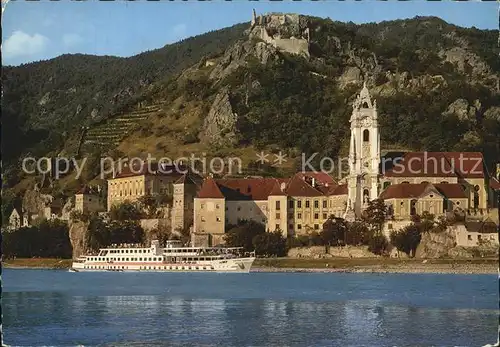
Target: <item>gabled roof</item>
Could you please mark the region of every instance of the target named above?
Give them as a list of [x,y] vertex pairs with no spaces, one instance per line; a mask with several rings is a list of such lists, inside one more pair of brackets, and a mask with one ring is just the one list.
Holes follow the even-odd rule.
[[320,190],[313,187],[309,184],[302,178],[298,175],[295,175],[290,181],[288,185],[286,190],[286,194],[290,196],[307,197],[311,197],[322,196],[324,195]]
[[381,193],[379,198],[384,200],[389,199],[399,199],[418,198],[423,195],[423,194],[434,190],[437,194],[442,195],[432,184],[425,183],[417,184],[408,184],[405,183],[401,184],[395,184],[388,187]]
[[198,198],[224,198],[224,196],[213,178],[209,177],[204,181],[200,191],[198,193]]
[[485,178],[485,173],[484,160],[483,155],[479,152],[410,152],[406,153],[398,152],[392,152],[386,154],[382,159],[381,170],[381,174],[390,177],[452,177],[475,178]]
[[467,198],[463,187],[459,184],[433,184],[437,189],[438,191],[448,198]]
[[274,185],[269,193],[269,196],[286,196],[285,192],[282,189],[282,185],[284,185],[286,186],[284,182],[281,184],[276,180]]
[[219,188],[227,200],[267,200],[271,192],[276,184],[277,184],[281,191],[281,183],[288,183],[288,179],[264,178],[252,178],[248,179],[222,179],[216,181]]

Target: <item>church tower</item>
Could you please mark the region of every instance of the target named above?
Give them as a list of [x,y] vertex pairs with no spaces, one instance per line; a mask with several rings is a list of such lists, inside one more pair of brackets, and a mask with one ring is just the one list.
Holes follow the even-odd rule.
[[378,179],[380,160],[380,136],[378,124],[378,119],[375,100],[372,101],[365,81],[363,88],[353,104],[353,111],[350,119],[351,131],[349,158],[348,195],[348,201],[346,215],[345,219],[359,218],[363,209],[368,201],[374,199],[378,199]]

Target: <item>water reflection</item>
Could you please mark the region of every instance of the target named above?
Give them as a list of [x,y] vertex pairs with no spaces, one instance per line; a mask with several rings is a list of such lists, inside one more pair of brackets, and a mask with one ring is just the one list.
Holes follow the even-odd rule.
[[[155,346],[168,341],[168,345],[221,346],[304,346],[308,345],[321,346],[455,345],[483,345],[495,340],[497,317],[495,309],[488,310],[483,308],[455,309],[447,307],[425,307],[426,300],[419,306],[412,303],[416,300],[412,290],[405,290],[409,298],[406,304],[399,300],[388,301],[385,290],[377,293],[373,287],[369,293],[374,296],[378,295],[381,299],[352,298],[352,285],[347,292],[340,288],[326,296],[316,287],[332,285],[319,276],[315,288],[291,291],[281,299],[266,294],[264,289],[259,299],[252,288],[245,299],[243,287],[239,289],[233,286],[232,292],[227,292],[227,286],[214,285],[209,289],[213,294],[218,290],[228,298],[203,297],[204,291],[197,290],[187,282],[184,286],[165,294],[162,280],[148,290],[163,294],[147,295],[125,294],[109,295],[113,288],[108,288],[99,295],[97,290],[83,296],[81,291],[53,292],[20,291],[3,293],[3,312],[6,343],[13,345],[97,345],[114,341],[115,345]],[[267,275],[266,283],[270,282]]]

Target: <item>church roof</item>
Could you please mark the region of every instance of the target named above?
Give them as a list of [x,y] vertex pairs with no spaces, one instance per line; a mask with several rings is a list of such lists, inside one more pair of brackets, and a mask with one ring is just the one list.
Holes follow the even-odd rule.
[[437,184],[425,183],[413,184],[403,183],[401,184],[395,184],[388,187],[380,194],[380,198],[385,200],[388,199],[407,199],[418,198],[428,192],[434,191],[444,198],[466,198],[466,196],[463,187],[459,184]]
[[494,190],[500,190],[500,183],[496,178],[492,177],[490,179],[490,187]]

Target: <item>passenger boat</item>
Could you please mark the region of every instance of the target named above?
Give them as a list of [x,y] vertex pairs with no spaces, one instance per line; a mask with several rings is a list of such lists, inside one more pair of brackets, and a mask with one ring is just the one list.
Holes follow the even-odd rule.
[[255,259],[255,252],[244,252],[242,248],[210,247],[183,247],[181,241],[167,241],[166,247],[160,247],[159,240],[152,240],[150,248],[137,245],[114,246],[107,248],[100,249],[97,254],[82,256],[75,260],[70,271],[75,272],[98,271],[113,271],[126,272],[130,271],[153,272],[229,272],[248,273]]

